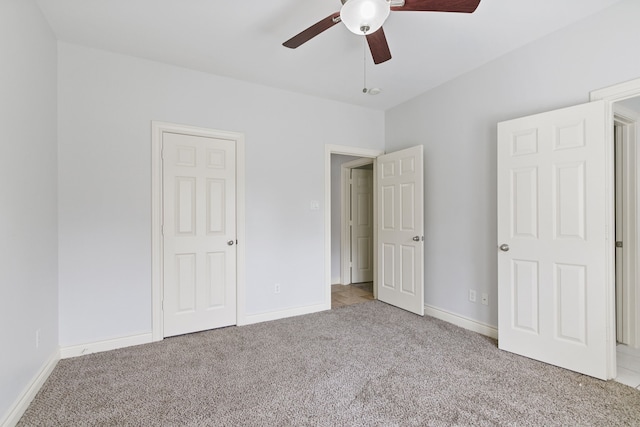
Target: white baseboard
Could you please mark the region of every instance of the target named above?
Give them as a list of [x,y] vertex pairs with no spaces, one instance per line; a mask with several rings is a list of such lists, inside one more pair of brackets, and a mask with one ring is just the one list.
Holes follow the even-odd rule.
[[274,320],[308,314],[326,310],[330,310],[331,307],[324,304],[319,304],[310,306],[298,307],[290,309],[250,315],[245,316],[243,323],[238,323],[238,326],[246,325]]
[[147,333],[138,335],[131,336],[107,340],[84,344],[65,347],[60,347],[60,357],[63,359],[112,350],[132,346],[150,343],[152,342],[152,333]]
[[475,332],[476,332],[494,339],[498,339],[498,330],[494,327],[472,319],[431,306],[425,304],[425,314]]
[[5,419],[0,419],[0,426],[7,427],[12,427],[16,425],[36,395],[52,372],[60,358],[59,351],[56,350],[45,363],[40,370],[28,385],[18,399],[14,405],[10,407]]

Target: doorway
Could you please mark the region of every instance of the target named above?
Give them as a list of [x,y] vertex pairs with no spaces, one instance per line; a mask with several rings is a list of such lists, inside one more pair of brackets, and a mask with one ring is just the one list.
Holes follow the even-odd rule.
[[[336,168],[332,175],[332,157],[341,156],[343,161],[339,164],[360,159],[368,160],[372,162],[385,152],[380,150],[334,145],[325,145],[325,283],[325,309],[332,309],[332,284],[338,284],[342,287],[341,246],[343,229],[342,224],[336,228],[331,226],[337,222],[341,223],[342,207],[340,184],[341,180],[341,167]],[[376,272],[374,267],[373,288],[375,290]],[[374,242],[374,261],[375,259],[375,240]],[[331,209],[337,205],[338,210]],[[334,258],[336,253],[341,255]],[[337,246],[338,250],[334,250]]]
[[332,295],[332,308],[361,303],[374,299],[373,275],[374,271],[373,222],[373,165],[374,159],[332,154],[331,159],[331,167],[332,213],[331,217],[332,241],[331,245]]
[[365,302],[374,299],[373,276],[374,272],[373,211],[373,165],[375,158],[332,153],[330,156],[331,166],[331,307],[333,308]]
[[373,241],[374,260],[373,265],[373,288],[379,300],[419,315],[424,315],[424,181],[423,166],[424,162],[423,145],[416,146],[385,154],[380,151],[341,146],[325,145],[325,309],[331,309],[331,289],[332,279],[331,246],[332,242],[331,233],[331,155],[336,154],[349,155],[358,157],[375,158],[373,165],[374,199],[373,222],[374,226]]
[[638,158],[637,145],[638,141],[637,124],[640,120],[640,96],[613,103],[614,122],[615,194],[615,297],[617,381],[633,387],[640,387],[640,341],[638,337],[638,291],[637,268],[639,264],[638,257],[638,217],[637,213],[638,193],[638,176],[637,172]]

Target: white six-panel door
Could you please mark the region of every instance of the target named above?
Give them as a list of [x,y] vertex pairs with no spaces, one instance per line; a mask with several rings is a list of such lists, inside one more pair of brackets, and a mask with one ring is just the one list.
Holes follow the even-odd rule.
[[605,197],[606,168],[605,131],[605,107],[601,101],[505,122],[498,124],[498,225],[499,323],[499,348],[602,379],[607,379],[608,313],[606,254],[607,208]]
[[380,156],[376,161],[376,172],[377,176],[376,189],[377,193],[378,231],[377,255],[378,259],[378,299],[403,309],[420,315],[424,315],[424,299],[423,278],[424,274],[423,211],[423,145]]
[[235,141],[165,132],[162,138],[163,180],[163,233],[164,255],[163,320],[164,336],[170,336],[236,324],[236,268],[235,155]]
[[358,169],[352,169],[351,182],[351,258],[352,262],[351,279],[351,283],[356,283],[369,282],[373,281],[373,174],[372,170]]

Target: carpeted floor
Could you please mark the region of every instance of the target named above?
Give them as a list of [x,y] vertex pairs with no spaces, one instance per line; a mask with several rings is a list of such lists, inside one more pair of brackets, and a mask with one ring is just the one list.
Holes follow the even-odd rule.
[[604,382],[498,350],[493,340],[429,317],[423,318],[375,301],[320,313],[242,327],[233,327],[167,339],[162,342],[64,360],[60,362],[21,420],[19,426],[302,426],[439,426],[504,425],[535,426],[640,426],[640,394],[637,390],[612,381]]

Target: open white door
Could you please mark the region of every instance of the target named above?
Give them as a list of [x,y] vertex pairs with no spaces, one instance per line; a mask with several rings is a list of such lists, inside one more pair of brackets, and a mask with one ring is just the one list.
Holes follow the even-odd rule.
[[420,315],[424,315],[424,286],[423,199],[423,145],[380,156],[376,159],[376,182],[378,222],[377,229],[378,291],[377,296],[379,300]]
[[500,123],[498,127],[498,226],[499,348],[541,361],[603,379],[608,379],[608,347],[611,343],[607,327],[611,313],[608,289],[612,272],[607,270],[608,244],[607,236],[609,215],[606,197],[607,165],[612,153],[607,153],[605,132],[612,131],[606,124],[605,106],[602,101],[587,104]]
[[373,282],[373,174],[372,170],[358,169],[351,169],[351,260],[352,264],[351,275],[351,283]]

